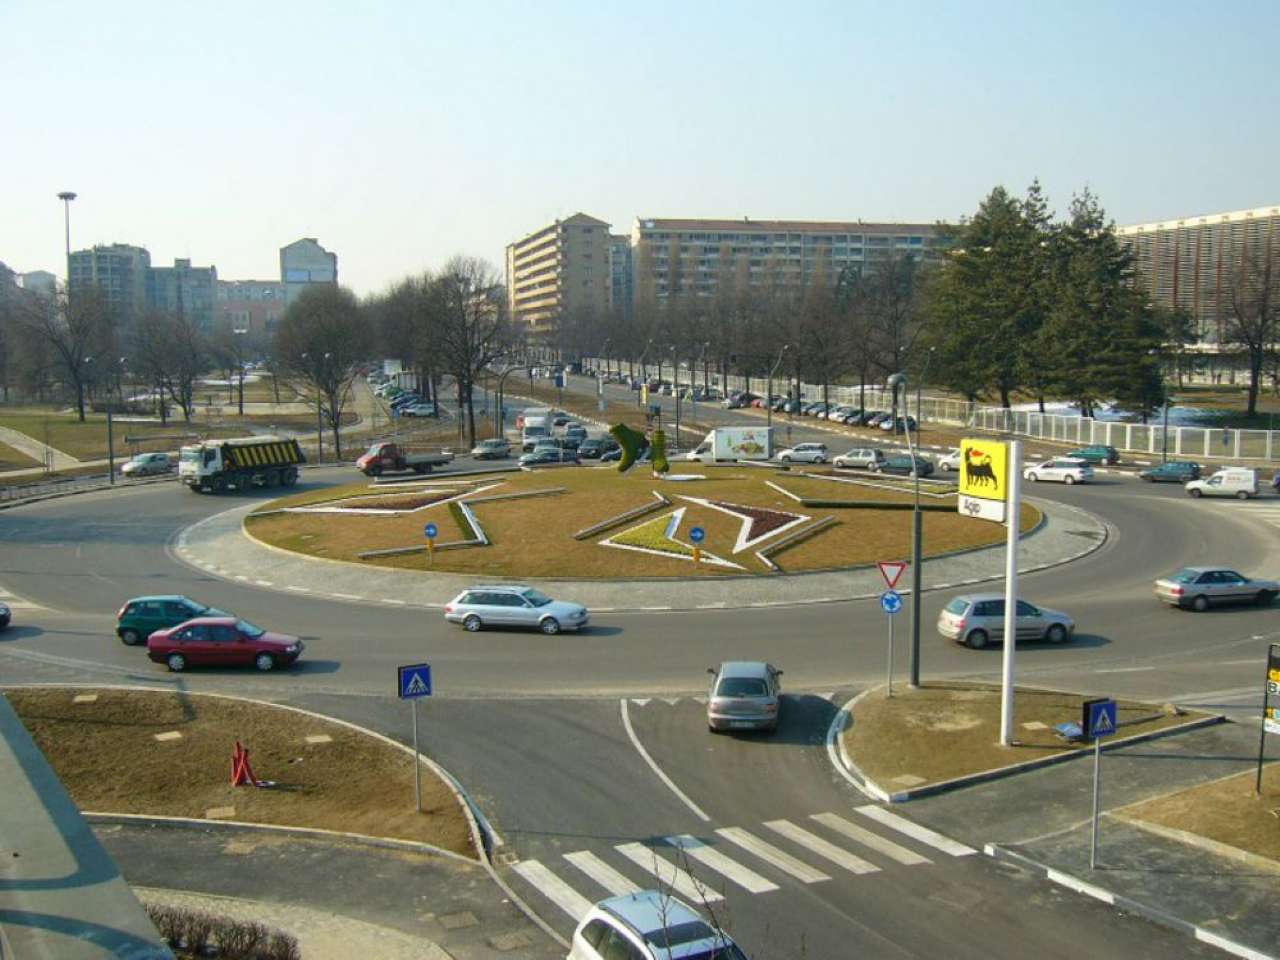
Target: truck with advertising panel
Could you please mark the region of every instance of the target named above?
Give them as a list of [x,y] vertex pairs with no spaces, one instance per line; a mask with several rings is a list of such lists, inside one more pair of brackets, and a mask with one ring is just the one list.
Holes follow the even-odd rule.
[[713,429],[697,447],[686,455],[686,460],[707,463],[722,461],[769,461],[774,454],[773,427],[721,427]]
[[298,466],[306,461],[296,439],[271,436],[256,436],[244,438],[210,440],[181,447],[178,468],[179,480],[195,492],[221,493],[233,488],[241,490],[251,487],[293,486],[298,480]]

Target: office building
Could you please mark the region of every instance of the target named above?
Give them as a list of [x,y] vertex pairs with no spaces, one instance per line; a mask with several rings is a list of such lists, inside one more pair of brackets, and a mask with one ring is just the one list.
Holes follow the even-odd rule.
[[929,261],[939,256],[934,247],[936,231],[934,224],[741,220],[636,218],[631,237],[637,295],[642,287],[660,302],[674,292],[712,297],[723,278],[746,277],[752,285],[768,282],[807,284],[819,268],[833,285],[846,268],[861,271],[888,257],[910,255]]
[[611,313],[619,313],[625,317],[630,317],[633,300],[634,268],[630,238],[625,235],[610,234],[608,238],[609,272],[610,279],[608,305]]
[[189,259],[175,259],[172,267],[152,267],[147,274],[147,309],[191,318],[197,328],[208,333],[214,327],[217,280],[217,267],[193,267]]
[[150,269],[150,253],[144,248],[119,243],[108,245],[98,245],[90,249],[71,252],[69,266],[69,294],[74,298],[77,292],[95,288],[101,292],[114,319],[122,323],[135,323],[147,308],[148,273]]
[[610,302],[611,278],[609,224],[581,212],[562,220],[558,220],[531,233],[506,247],[506,269],[509,313],[515,328],[533,337],[546,336],[554,330],[560,318],[576,311],[586,311],[602,318]]
[[1183,219],[1119,227],[1116,236],[1133,251],[1139,280],[1152,302],[1167,307],[1183,307],[1191,313],[1198,338],[1205,343],[1219,343],[1230,337],[1226,333],[1232,307],[1231,292],[1232,280],[1250,250],[1280,242],[1280,205],[1249,210],[1190,217]]
[[284,285],[286,306],[294,302],[300,294],[308,285],[317,283],[336,284],[338,280],[337,256],[323,248],[315,238],[304,238],[280,248],[280,279]]
[[285,310],[285,283],[278,281],[242,280],[230,281],[219,280],[217,286],[217,320],[220,327],[248,331],[252,334],[269,336],[274,333]]

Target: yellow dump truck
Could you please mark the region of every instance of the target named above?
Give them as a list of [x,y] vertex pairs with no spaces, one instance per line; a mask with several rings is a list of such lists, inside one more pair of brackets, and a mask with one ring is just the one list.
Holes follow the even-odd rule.
[[251,487],[293,486],[298,480],[298,466],[306,461],[296,439],[271,436],[257,436],[237,439],[212,440],[182,447],[179,460],[179,479],[193,491],[221,493],[233,488],[242,490]]

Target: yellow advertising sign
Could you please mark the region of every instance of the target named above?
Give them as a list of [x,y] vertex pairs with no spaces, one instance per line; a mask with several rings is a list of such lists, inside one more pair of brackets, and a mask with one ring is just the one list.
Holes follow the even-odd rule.
[[1008,500],[1008,446],[1005,442],[974,439],[962,439],[960,448],[961,452],[959,491],[961,496],[1004,502]]

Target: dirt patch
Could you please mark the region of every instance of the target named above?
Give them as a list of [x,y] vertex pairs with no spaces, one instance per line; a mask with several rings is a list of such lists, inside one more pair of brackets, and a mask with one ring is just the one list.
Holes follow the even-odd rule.
[[[905,776],[918,779],[919,785],[935,783],[1045,757],[1091,749],[1091,745],[1071,744],[1060,739],[1053,730],[1055,724],[1080,721],[1082,695],[1019,688],[1015,695],[1014,747],[1000,746],[1000,689],[994,686],[941,682],[923,684],[918,690],[896,682],[891,700],[882,687],[865,697],[854,707],[852,726],[841,735],[851,760],[871,779],[884,785]],[[1206,715],[1190,711],[1178,716],[1156,705],[1130,701],[1118,701],[1118,738],[1172,727]]]
[[[706,479],[682,483],[658,480],[641,467],[624,475],[606,466],[502,474],[501,494],[519,494],[553,485],[567,489],[552,501],[534,498],[476,503],[474,510],[491,544],[435,555],[433,569],[496,577],[711,577],[744,572],[707,563],[696,567],[679,555],[665,556],[604,548],[597,542],[627,529],[626,525],[580,541],[573,534],[603,520],[653,502],[654,489],[671,498],[672,506],[635,524],[650,522],[682,507],[687,511],[675,537],[687,547],[690,528],[700,525],[706,533],[703,550],[740,566],[748,573],[768,572],[753,550],[769,545],[769,538],[735,554],[743,518],[688,500],[684,496],[757,510],[807,515],[812,523],[830,515],[837,523],[778,555],[777,561],[787,572],[850,567],[872,563],[883,557],[910,554],[910,492],[867,488],[866,498],[898,509],[841,509],[805,507],[766,483],[769,479],[798,494],[854,491],[863,499],[863,488],[770,471],[697,466]],[[359,561],[358,553],[423,545],[423,523],[436,521],[444,540],[471,535],[456,524],[446,506],[434,506],[403,516],[267,513],[282,507],[312,505],[370,494],[363,483],[276,500],[246,520],[252,536],[276,546],[318,556],[410,569],[427,569],[432,560],[423,553]],[[952,510],[924,513],[924,554],[931,556],[1001,543],[1006,538],[1003,526],[965,517]],[[1039,523],[1040,512],[1025,504],[1021,523],[1025,531]]]
[[1129,806],[1112,812],[1124,819],[1145,822],[1186,832],[1276,861],[1280,870],[1280,762],[1272,762],[1264,767],[1261,794],[1255,792],[1256,769],[1162,797]]
[[[423,813],[415,813],[412,757],[384,742],[341,725],[274,707],[206,696],[146,691],[98,690],[95,702],[72,702],[84,689],[20,689],[6,691],[7,697],[79,807],[91,811],[202,818],[218,808],[233,807],[235,813],[218,819],[323,829],[425,842],[474,858],[468,822],[451,790],[426,766],[422,772]],[[235,741],[247,747],[256,777],[276,782],[273,788],[233,787],[229,782]],[[308,742],[307,738],[327,736],[328,742]],[[161,740],[156,735],[181,734]]]

